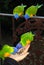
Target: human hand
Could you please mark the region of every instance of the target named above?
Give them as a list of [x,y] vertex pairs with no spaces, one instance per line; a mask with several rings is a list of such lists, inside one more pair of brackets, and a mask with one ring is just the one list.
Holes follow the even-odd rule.
[[22,60],[29,54],[28,50],[30,46],[31,45],[28,45],[24,47],[20,49],[19,49],[18,53],[14,54],[15,55],[11,54],[9,57],[17,61],[18,62]]

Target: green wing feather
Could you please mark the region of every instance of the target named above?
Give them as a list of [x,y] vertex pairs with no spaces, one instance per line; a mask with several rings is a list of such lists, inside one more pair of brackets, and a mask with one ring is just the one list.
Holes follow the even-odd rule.
[[0,58],[4,59],[4,51],[0,50]]
[[9,53],[13,52],[13,47],[12,47],[8,45],[4,45],[3,48],[2,48],[4,52],[8,52]]
[[14,51],[13,47],[7,46],[9,45],[4,45],[2,49],[1,51],[0,49],[0,58],[4,59],[4,55],[5,53],[9,53],[9,54],[13,52]]
[[26,14],[28,14],[28,16],[35,15],[36,15],[37,12],[40,7],[43,6],[42,4],[40,5],[37,4],[36,6],[33,5],[28,8],[27,9],[25,13]]
[[35,15],[37,11],[37,8],[33,5],[31,6],[26,10],[25,14],[28,14],[29,17],[31,14]]
[[17,6],[13,9],[13,13],[14,15],[17,14],[20,16],[20,14],[23,14],[24,12],[24,7],[25,9],[26,5],[20,5],[22,6]]

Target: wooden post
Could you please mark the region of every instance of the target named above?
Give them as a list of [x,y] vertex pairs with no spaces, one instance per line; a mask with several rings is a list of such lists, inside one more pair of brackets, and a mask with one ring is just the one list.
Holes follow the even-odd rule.
[[16,36],[15,25],[15,21],[12,17],[12,31],[13,43],[16,42],[17,37]]
[[0,44],[1,42],[1,20],[0,22]]

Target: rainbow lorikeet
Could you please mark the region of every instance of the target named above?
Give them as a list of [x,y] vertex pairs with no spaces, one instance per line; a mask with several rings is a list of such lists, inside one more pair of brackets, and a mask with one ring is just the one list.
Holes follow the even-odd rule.
[[28,32],[21,35],[21,37],[20,42],[15,46],[20,49],[21,48],[27,45],[28,44],[32,43],[30,42],[34,40],[34,36],[35,36],[32,32]]
[[35,36],[32,32],[28,32],[26,33],[25,33],[21,35],[21,39],[20,42],[22,46],[26,46],[27,44],[32,43],[30,42],[34,40],[34,36]]
[[17,53],[20,48],[22,48],[22,46],[19,42],[16,46],[17,47],[8,46],[10,45],[5,44],[0,51],[0,59],[1,57],[4,61],[5,57],[7,57],[11,54],[13,54]]
[[8,45],[4,45],[2,49],[0,51],[0,58],[4,59],[4,58],[9,56],[10,54],[14,54],[19,50],[15,47],[12,47]]
[[31,17],[35,16],[39,8],[43,6],[43,4],[39,5],[38,3],[36,6],[32,5],[30,7],[29,6],[25,12],[24,18],[27,19]]
[[14,17],[16,18],[16,19],[20,17],[18,16],[22,16],[24,13],[24,8],[27,6],[22,4],[18,6],[16,6],[13,10]]

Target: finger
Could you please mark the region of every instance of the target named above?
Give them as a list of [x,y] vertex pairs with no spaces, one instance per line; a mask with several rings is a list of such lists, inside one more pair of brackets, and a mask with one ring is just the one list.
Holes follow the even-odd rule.
[[22,54],[26,53],[29,49],[30,45],[29,45],[27,46],[26,46],[22,53]]
[[24,55],[29,55],[29,52],[24,53],[26,54],[21,54]]
[[27,57],[25,56],[29,55],[29,53],[28,51],[27,53],[20,55],[20,61],[24,59],[25,58]]
[[20,54],[12,55],[9,57],[19,62],[20,61],[24,59],[29,53],[28,51],[27,53],[20,55],[22,54],[18,55]]
[[29,52],[24,52],[26,53],[19,54],[22,55],[29,54]]
[[30,44],[29,44],[24,47],[26,48],[30,47]]
[[20,49],[18,52],[18,54],[23,54],[27,52],[30,46],[31,45],[29,45],[25,47]]
[[31,45],[27,45],[25,48],[26,51],[28,51],[28,50],[30,46]]
[[17,51],[19,52],[24,49],[22,48]]
[[28,45],[27,45],[24,47],[20,49],[19,50],[18,52],[20,52],[20,51],[25,49],[30,47],[29,43]]

